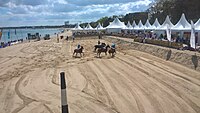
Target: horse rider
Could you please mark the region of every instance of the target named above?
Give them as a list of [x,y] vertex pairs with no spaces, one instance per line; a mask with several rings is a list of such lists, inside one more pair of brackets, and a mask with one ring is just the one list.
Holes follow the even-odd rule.
[[81,45],[79,43],[77,46],[77,49],[80,49]]
[[111,49],[115,49],[115,44],[113,43],[112,42]]

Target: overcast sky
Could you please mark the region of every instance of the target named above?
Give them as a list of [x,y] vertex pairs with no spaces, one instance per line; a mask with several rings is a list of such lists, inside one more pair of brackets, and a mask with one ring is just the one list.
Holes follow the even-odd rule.
[[60,25],[64,24],[64,21],[70,21],[70,23],[77,23],[78,21],[87,22],[95,21],[104,16],[108,16],[126,14],[132,12],[145,11],[153,0],[0,0],[0,27],[11,26],[37,25]]

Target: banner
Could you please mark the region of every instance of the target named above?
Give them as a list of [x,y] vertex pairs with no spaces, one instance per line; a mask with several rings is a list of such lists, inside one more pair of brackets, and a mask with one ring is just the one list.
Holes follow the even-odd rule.
[[167,37],[168,41],[171,41],[171,28],[170,30],[169,25],[167,25],[166,34],[167,32]]
[[191,21],[191,33],[190,42],[190,46],[195,49],[196,48],[195,37],[195,29],[193,21]]

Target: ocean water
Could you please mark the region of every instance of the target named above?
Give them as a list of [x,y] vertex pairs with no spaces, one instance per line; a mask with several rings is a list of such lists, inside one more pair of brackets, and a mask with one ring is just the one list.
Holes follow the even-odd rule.
[[[40,37],[44,37],[46,33],[47,34],[54,35],[55,33],[59,33],[64,29],[53,28],[51,29],[16,29],[16,33],[15,34],[15,29],[3,29],[2,37],[1,38],[0,42],[7,42],[12,40],[13,41],[19,39],[23,39],[25,40],[27,36],[28,32],[29,33],[33,34],[38,33],[42,36]],[[8,33],[10,30],[10,39],[8,39]]]

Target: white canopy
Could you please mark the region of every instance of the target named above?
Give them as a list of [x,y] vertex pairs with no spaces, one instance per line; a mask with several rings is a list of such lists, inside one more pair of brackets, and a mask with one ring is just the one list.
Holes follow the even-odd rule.
[[100,23],[98,23],[97,27],[94,29],[101,30],[105,29],[105,27],[104,29]]
[[183,13],[180,19],[177,24],[173,27],[170,29],[175,30],[191,30],[191,26],[187,20],[186,19],[184,14]]
[[146,30],[150,30],[151,29],[151,25],[148,19],[147,20],[144,26],[145,31]]
[[86,30],[94,30],[89,23],[88,24],[85,29]]
[[126,25],[128,29],[133,29],[132,24],[131,26],[130,21],[128,21],[127,25]]
[[135,20],[134,20],[132,24],[132,26],[133,28],[137,26]]
[[200,19],[195,23],[194,27],[195,25],[195,30],[196,30],[200,31]]
[[121,22],[118,18],[114,18],[116,19],[111,23],[110,24],[110,25],[105,28],[107,29],[111,28],[110,29],[116,28],[120,29],[118,28],[123,29],[127,29],[127,28],[124,23],[125,22]]
[[161,27],[160,22],[159,24],[157,17],[156,19],[152,26],[151,27],[152,30],[156,29],[154,30],[156,30]]
[[75,27],[74,26],[73,30],[82,30],[84,29],[80,27],[78,23],[77,23]]
[[175,27],[174,26],[171,22],[169,18],[169,16],[167,16],[164,22],[160,27],[160,28],[157,29],[160,30],[166,30],[168,25],[169,28]]
[[144,30],[144,25],[143,25],[141,20],[140,20],[137,26],[134,27],[134,30]]

